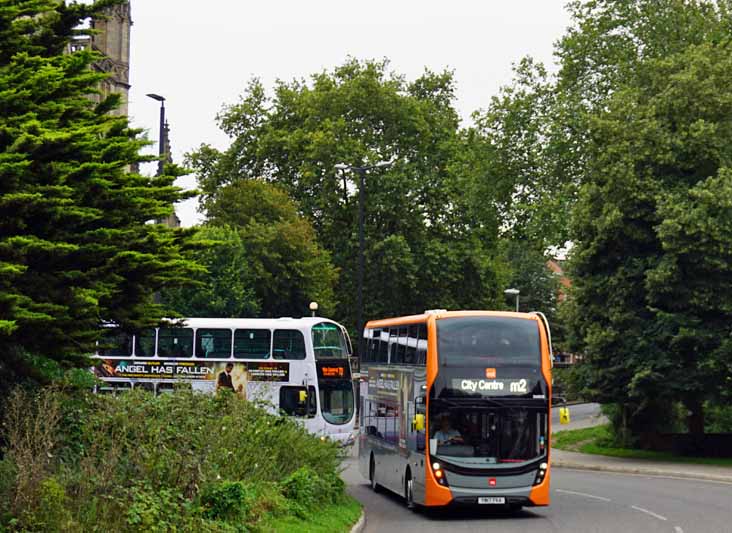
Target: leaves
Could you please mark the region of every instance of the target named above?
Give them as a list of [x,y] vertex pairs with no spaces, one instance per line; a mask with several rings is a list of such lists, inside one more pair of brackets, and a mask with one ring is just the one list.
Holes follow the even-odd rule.
[[[630,427],[635,434],[664,424],[674,403],[681,400],[691,412],[690,429],[700,431],[703,400],[719,401],[732,377],[728,339],[731,333],[729,247],[731,227],[729,164],[732,153],[730,53],[727,3],[673,2],[643,2],[589,2],[581,8],[575,4],[578,25],[560,45],[564,58],[561,88],[585,91],[585,153],[583,182],[573,220],[575,243],[572,260],[574,277],[573,328],[592,370],[588,385],[601,401],[619,402],[628,408]],[[670,33],[672,20],[689,22]],[[608,68],[594,68],[601,59],[609,61]]]
[[[367,165],[386,160],[394,162],[387,168],[369,170],[364,178],[366,262],[365,299],[366,317],[381,317],[393,314],[411,314],[432,307],[490,307],[498,298],[493,252],[498,224],[492,195],[476,196],[474,178],[479,172],[473,163],[482,157],[476,138],[461,131],[454,105],[454,88],[452,72],[427,72],[411,82],[387,70],[388,62],[348,60],[345,64],[307,79],[276,83],[270,95],[257,79],[251,82],[239,103],[226,107],[218,119],[223,130],[232,137],[231,147],[223,153],[204,145],[188,159],[198,174],[203,208],[211,220],[216,220],[222,208],[242,222],[236,211],[252,212],[244,195],[237,196],[234,204],[227,198],[228,188],[241,182],[263,180],[275,183],[297,202],[298,210],[311,222],[318,240],[327,251],[340,274],[335,290],[341,296],[336,315],[345,322],[355,325],[356,278],[358,254],[358,172],[336,173],[335,164]],[[260,274],[273,284],[282,276],[277,241],[268,240],[266,228],[261,227],[251,236],[252,244],[270,241],[273,259]],[[286,232],[294,235],[306,231],[292,222]],[[264,257],[263,246],[255,256]]]
[[0,6],[0,103],[0,210],[0,325],[0,348],[3,364],[27,374],[31,365],[20,362],[34,352],[55,359],[65,366],[86,366],[83,355],[92,351],[102,321],[115,321],[128,330],[156,323],[167,311],[153,302],[153,294],[163,286],[183,282],[198,269],[180,255],[194,231],[169,229],[148,222],[168,216],[174,203],[191,195],[172,185],[181,170],[171,165],[164,176],[149,178],[128,170],[148,158],[138,155],[146,142],[137,130],[130,129],[126,118],[104,114],[120,101],[117,95],[106,97],[98,107],[89,99],[104,76],[89,66],[99,56],[86,50],[65,54],[65,48],[72,36],[89,30],[76,30],[82,20],[119,1],[105,0],[88,6],[47,0],[21,0]]

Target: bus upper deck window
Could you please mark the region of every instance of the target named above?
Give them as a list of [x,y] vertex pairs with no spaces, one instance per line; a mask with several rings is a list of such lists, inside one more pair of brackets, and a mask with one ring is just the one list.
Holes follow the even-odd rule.
[[155,329],[146,329],[137,334],[135,338],[135,353],[137,357],[155,357],[155,351],[156,333]]
[[304,337],[301,331],[297,330],[275,330],[273,340],[273,357],[276,359],[292,359],[296,360],[305,359],[306,355]]
[[193,353],[193,330],[190,328],[160,328],[158,332],[158,357],[192,357]]
[[98,355],[106,357],[128,357],[132,355],[132,336],[115,328],[107,328],[103,333],[102,337],[99,341],[98,348]]
[[229,358],[231,355],[232,339],[232,332],[228,329],[198,329],[196,332],[196,357],[203,358]]
[[348,350],[343,333],[339,327],[335,324],[326,322],[322,322],[312,327],[311,332],[315,358],[317,359],[340,358],[348,358]]
[[237,329],[234,333],[234,347],[233,354],[235,358],[242,359],[269,359],[270,355],[270,346],[271,332],[267,329]]

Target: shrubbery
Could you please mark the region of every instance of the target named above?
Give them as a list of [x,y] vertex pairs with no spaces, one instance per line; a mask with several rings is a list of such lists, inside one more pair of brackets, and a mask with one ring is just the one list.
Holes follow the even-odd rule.
[[312,436],[289,418],[272,416],[262,409],[231,394],[207,395],[183,391],[157,397],[138,390],[115,397],[47,390],[35,394],[18,390],[9,399],[3,430],[7,444],[0,465],[0,527],[12,531],[241,531],[255,529],[265,519],[290,515],[303,516],[320,505],[337,503],[344,498],[344,487],[339,475],[340,455],[336,445]]

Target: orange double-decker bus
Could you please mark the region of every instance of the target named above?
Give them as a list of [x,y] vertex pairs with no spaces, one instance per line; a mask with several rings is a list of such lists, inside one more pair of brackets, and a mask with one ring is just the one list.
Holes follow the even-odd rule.
[[362,357],[359,451],[359,468],[375,491],[383,487],[403,496],[408,507],[459,504],[490,505],[514,508],[549,505],[551,408],[551,333],[545,317],[540,313],[433,310],[423,314],[368,322],[364,329],[366,350]]

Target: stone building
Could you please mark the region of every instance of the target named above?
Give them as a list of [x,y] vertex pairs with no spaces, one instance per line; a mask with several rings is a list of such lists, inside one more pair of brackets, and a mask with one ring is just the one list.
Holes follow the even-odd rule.
[[128,107],[130,60],[130,38],[132,22],[130,1],[119,5],[106,9],[107,18],[91,20],[90,25],[97,33],[89,37],[76,39],[68,45],[71,52],[83,48],[92,49],[101,53],[104,57],[92,66],[97,70],[111,75],[100,84],[101,95],[93,97],[97,100],[111,93],[117,93],[121,95],[121,104],[113,113],[117,115],[128,115]]
[[[92,65],[97,71],[111,74],[100,83],[101,94],[91,96],[93,100],[97,102],[113,92],[121,95],[119,107],[111,112],[115,115],[128,116],[128,107],[130,84],[130,41],[132,22],[130,0],[122,4],[111,7],[106,10],[104,18],[90,20],[90,27],[95,31],[94,35],[77,38],[69,44],[68,49],[71,53],[80,49],[91,49],[102,54],[102,58]],[[163,127],[163,151],[165,161],[172,162],[169,135],[169,127],[166,121]],[[171,216],[160,222],[172,227],[180,227],[180,220],[174,211]]]

